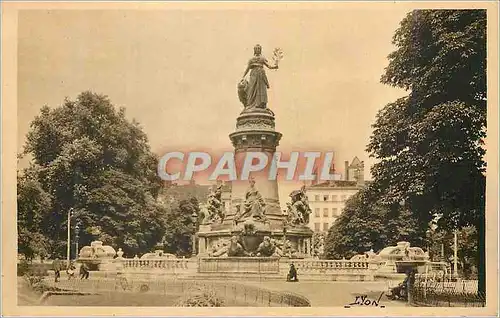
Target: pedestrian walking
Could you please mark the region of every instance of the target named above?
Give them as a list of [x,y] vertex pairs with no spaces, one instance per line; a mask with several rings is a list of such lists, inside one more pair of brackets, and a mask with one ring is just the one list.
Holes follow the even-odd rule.
[[53,262],[52,266],[55,274],[55,282],[58,282],[60,278],[61,264],[60,259],[56,257],[54,261]]

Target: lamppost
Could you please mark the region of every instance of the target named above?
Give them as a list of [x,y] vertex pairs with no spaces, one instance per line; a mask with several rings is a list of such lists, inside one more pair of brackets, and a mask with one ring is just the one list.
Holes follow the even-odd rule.
[[75,227],[75,248],[76,246],[75,255],[75,260],[78,259],[79,253],[79,236],[80,226],[80,222],[78,221]]
[[456,228],[454,231],[454,273],[453,271],[454,278],[458,278],[458,234]]
[[73,208],[70,208],[67,215],[67,261],[66,266],[69,267],[70,262],[71,244],[70,240],[71,238],[71,218],[73,214]]
[[192,256],[196,256],[197,255],[196,250],[196,234],[198,227],[198,214],[194,210],[192,214],[191,216],[193,225],[192,245]]

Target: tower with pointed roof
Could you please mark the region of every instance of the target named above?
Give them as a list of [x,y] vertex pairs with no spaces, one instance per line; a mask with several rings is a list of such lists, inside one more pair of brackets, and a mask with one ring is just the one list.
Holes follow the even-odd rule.
[[345,180],[348,181],[355,181],[359,184],[363,184],[365,180],[364,179],[364,161],[360,161],[358,157],[356,155],[352,161],[350,165],[347,160],[345,163]]

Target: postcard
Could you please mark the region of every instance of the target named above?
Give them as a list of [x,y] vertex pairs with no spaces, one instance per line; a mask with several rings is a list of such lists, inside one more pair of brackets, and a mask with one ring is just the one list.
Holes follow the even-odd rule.
[[471,2],[110,2],[2,2],[2,314],[6,316],[153,316],[417,316],[498,315],[498,2]]

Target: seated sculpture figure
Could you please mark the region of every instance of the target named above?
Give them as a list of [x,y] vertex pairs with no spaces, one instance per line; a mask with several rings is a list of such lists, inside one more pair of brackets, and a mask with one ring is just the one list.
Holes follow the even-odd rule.
[[308,224],[309,220],[309,214],[312,212],[309,206],[305,188],[305,185],[299,190],[293,191],[290,195],[292,202],[287,204],[288,214],[288,223],[292,225],[304,225]]
[[236,257],[249,256],[249,254],[245,251],[243,247],[238,241],[238,237],[236,236],[232,236],[228,251],[227,253],[229,257]]
[[265,203],[262,196],[255,186],[255,181],[252,177],[249,181],[250,185],[246,192],[245,196],[245,200],[243,205],[239,206],[237,213],[234,220],[237,223],[244,221],[251,218],[257,221],[265,222],[267,219],[264,214],[265,214]]
[[274,255],[276,251],[276,247],[275,245],[271,240],[269,236],[265,236],[262,243],[259,244],[257,251],[256,256],[262,256],[267,257],[272,256]]
[[211,247],[211,252],[209,252],[209,256],[212,257],[218,257],[227,256],[228,251],[230,246],[230,241],[226,239],[219,239],[213,243]]
[[232,236],[231,239],[220,239],[214,242],[211,247],[211,252],[209,252],[209,257],[238,257],[251,256],[244,248],[240,242],[237,236]]
[[279,240],[271,239],[271,243],[275,246],[275,249],[274,256],[281,257],[290,257],[292,258],[297,256],[297,252],[289,240]]

